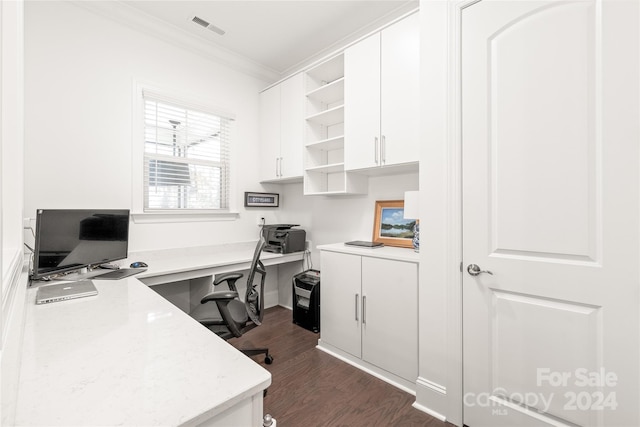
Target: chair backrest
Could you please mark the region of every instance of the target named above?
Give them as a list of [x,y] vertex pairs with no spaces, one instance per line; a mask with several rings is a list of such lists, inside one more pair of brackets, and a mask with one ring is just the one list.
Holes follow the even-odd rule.
[[[266,245],[265,238],[261,235],[260,239],[257,244],[254,253],[247,281],[245,300],[245,306],[248,316],[256,325],[260,325],[262,321],[264,308],[264,287],[266,272],[264,265],[260,260],[261,253]],[[259,285],[255,279],[257,274],[261,275]]]

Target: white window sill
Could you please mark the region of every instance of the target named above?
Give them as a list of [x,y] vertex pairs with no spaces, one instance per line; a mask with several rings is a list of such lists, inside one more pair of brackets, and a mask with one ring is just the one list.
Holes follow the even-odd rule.
[[239,216],[239,212],[140,212],[136,213],[130,213],[134,223],[140,224],[159,223],[174,223],[197,222],[231,221],[236,220]]

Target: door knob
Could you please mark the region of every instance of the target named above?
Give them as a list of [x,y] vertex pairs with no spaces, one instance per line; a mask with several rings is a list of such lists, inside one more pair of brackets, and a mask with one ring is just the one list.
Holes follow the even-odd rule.
[[477,276],[481,274],[482,273],[486,273],[492,275],[494,274],[490,271],[486,270],[481,270],[481,269],[478,265],[474,264],[470,264],[467,268],[467,272],[472,276]]

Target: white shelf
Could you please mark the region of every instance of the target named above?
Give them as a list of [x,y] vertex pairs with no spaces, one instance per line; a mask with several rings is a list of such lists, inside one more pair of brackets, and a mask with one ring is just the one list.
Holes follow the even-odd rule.
[[307,98],[327,104],[331,104],[335,103],[344,99],[344,77],[338,79],[319,87],[318,88],[307,93]]
[[304,182],[304,194],[320,196],[339,196],[353,194],[367,194],[367,179],[364,175],[347,173],[344,169],[344,150],[345,146],[344,129],[344,55],[340,54],[306,71],[307,79],[307,113],[314,113],[306,117],[306,130]]
[[308,192],[304,194],[307,196],[333,196],[348,195],[352,195],[353,193],[348,192],[344,190],[339,190],[341,191],[330,191]]
[[327,82],[331,82],[344,76],[344,56],[342,53],[306,71],[307,75],[316,80]]
[[311,167],[305,169],[306,172],[329,173],[343,172],[344,170],[344,164],[343,162],[341,163],[336,163]]
[[326,126],[330,126],[344,121],[344,105],[340,105],[335,107],[307,117],[306,120],[310,122],[320,124]]
[[344,146],[344,134],[339,136],[335,137],[313,142],[308,143],[304,146],[309,149],[328,151],[339,149],[342,149]]

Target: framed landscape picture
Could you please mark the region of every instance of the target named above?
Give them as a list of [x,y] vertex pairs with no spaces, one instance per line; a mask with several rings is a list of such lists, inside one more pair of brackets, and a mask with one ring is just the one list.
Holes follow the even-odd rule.
[[392,246],[412,248],[413,231],[416,219],[404,219],[404,200],[394,200],[392,201],[376,201],[375,210],[373,238],[374,242],[382,243],[388,246]]

